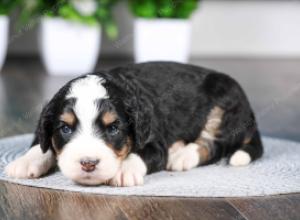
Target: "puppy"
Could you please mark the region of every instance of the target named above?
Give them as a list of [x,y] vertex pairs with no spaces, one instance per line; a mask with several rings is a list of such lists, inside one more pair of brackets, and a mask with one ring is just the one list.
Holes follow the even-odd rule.
[[152,63],[133,64],[97,73],[84,75],[69,82],[62,88],[42,110],[31,148],[25,155],[10,163],[6,168],[6,174],[11,177],[20,178],[37,178],[48,172],[51,168],[57,164],[63,174],[68,178],[80,184],[87,185],[109,184],[115,186],[126,186],[143,185],[144,175],[166,169],[173,171],[185,171],[201,165],[213,163],[226,156],[230,165],[235,166],[243,166],[260,157],[264,153],[259,133],[253,112],[245,95],[240,86],[230,77],[221,73],[196,66],[167,62],[150,62]]

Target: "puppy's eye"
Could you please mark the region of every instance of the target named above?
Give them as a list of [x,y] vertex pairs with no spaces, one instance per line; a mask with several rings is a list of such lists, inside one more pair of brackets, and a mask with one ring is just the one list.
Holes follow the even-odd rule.
[[117,125],[113,125],[115,124],[109,126],[108,125],[107,130],[110,135],[115,135],[119,133],[119,127],[118,129]]
[[72,130],[68,125],[65,125],[61,127],[61,129],[62,133],[67,134],[72,134],[73,131]]

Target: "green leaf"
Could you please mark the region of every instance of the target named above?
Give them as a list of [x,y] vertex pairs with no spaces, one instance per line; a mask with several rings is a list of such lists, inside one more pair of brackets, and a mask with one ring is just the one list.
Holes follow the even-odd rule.
[[18,6],[19,2],[19,0],[0,0],[0,15],[8,15]]
[[88,25],[97,25],[101,24],[109,38],[114,39],[118,34],[118,30],[117,26],[114,21],[112,12],[115,5],[119,0],[95,0],[97,3],[97,8],[95,13],[88,16],[80,14],[73,5],[71,0],[0,0],[0,13],[6,13],[8,7],[2,7],[5,3],[9,3],[9,6],[13,2],[17,2],[16,7],[19,7],[21,12],[18,18],[18,23],[23,25],[21,26],[25,26],[33,22],[30,21],[37,21],[37,18],[44,16],[59,17]]
[[130,6],[132,11],[135,15],[135,16],[139,17],[150,18],[155,18],[157,13],[158,9],[157,5],[153,2],[155,1],[147,0],[143,0],[139,1],[131,0],[130,3],[131,3]]
[[129,5],[132,12],[136,17],[151,18],[175,18],[188,19],[197,8],[198,4],[201,1],[197,0],[129,0]]
[[183,1],[177,5],[178,9],[177,11],[176,9],[177,14],[176,12],[176,17],[181,18],[189,18],[193,12],[197,9],[198,4],[196,0],[189,0],[187,1]]
[[158,17],[167,17],[165,18],[171,17],[175,14],[174,13],[175,6],[172,0],[164,0],[166,1],[161,1],[161,2],[158,12]]
[[104,19],[108,17],[109,17],[110,14],[108,10],[102,7],[101,7],[97,9],[96,14],[99,18]]

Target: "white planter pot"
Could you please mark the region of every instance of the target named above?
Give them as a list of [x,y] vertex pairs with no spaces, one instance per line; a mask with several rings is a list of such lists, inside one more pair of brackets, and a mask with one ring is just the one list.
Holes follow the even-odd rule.
[[134,44],[135,62],[142,62],[159,60],[168,61],[187,62],[189,58],[190,52],[191,30],[191,24],[189,20],[173,19],[136,19],[134,26]]
[[60,18],[48,18],[46,17],[42,19],[40,29],[40,48],[43,61],[48,73],[55,75],[68,75],[88,73],[93,71],[96,65],[100,48],[101,40],[101,30],[100,26],[90,26],[65,20]]
[[9,27],[9,18],[6,16],[0,16],[0,71],[1,69],[3,64],[6,56],[7,50],[8,41]]

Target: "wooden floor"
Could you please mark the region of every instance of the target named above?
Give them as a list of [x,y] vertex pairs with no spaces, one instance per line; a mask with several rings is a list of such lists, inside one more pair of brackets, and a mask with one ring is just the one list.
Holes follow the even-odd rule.
[[[300,219],[300,193],[294,194],[263,197],[241,198],[197,198],[153,197],[111,196],[93,195],[35,188],[0,182],[0,219],[110,219],[233,219],[237,220],[248,219]],[[299,100],[300,92],[300,60],[277,60],[267,59],[263,60],[245,59],[201,59],[192,61],[193,63],[216,69],[230,74],[240,82],[246,91],[257,116],[260,129],[263,134],[300,141],[300,104]],[[32,58],[9,58],[0,76],[0,137],[24,133],[32,132],[40,111],[44,103],[56,92],[58,88],[72,77],[51,77],[46,75],[42,65],[38,59]],[[110,67],[117,64],[127,63],[125,60],[106,60],[100,63],[97,69]]]

